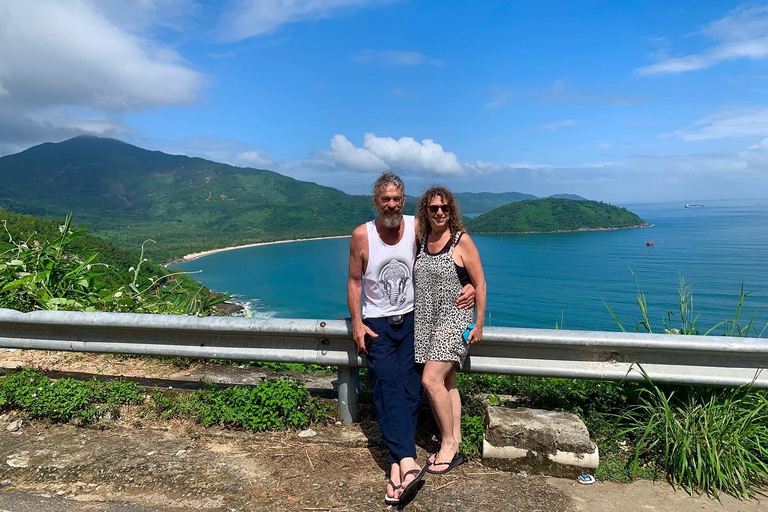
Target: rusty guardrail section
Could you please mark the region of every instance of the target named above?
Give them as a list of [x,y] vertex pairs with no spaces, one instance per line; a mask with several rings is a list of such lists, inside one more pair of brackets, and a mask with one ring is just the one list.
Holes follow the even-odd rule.
[[[357,412],[358,367],[366,365],[364,359],[357,355],[351,340],[351,323],[344,320],[212,317],[205,318],[165,315],[44,311],[27,313],[0,308],[0,347],[10,348],[170,356],[275,362],[309,363],[339,367],[339,412],[344,423],[353,422]],[[468,372],[551,377],[642,381],[642,372],[632,363],[639,363],[655,382],[724,386],[738,386],[751,383],[756,388],[768,389],[768,374],[760,371],[768,365],[768,339],[754,338],[716,337],[486,327],[483,341],[471,348],[465,367]]]

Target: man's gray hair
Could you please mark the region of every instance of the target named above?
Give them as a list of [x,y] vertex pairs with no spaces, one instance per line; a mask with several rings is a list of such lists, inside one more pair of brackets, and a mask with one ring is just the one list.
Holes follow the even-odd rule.
[[394,185],[405,195],[405,189],[404,184],[400,177],[390,172],[385,172],[373,183],[372,192],[373,197],[378,197],[389,185]]

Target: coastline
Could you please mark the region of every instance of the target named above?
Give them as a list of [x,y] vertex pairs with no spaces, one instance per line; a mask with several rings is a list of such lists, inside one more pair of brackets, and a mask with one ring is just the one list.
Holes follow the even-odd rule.
[[166,266],[170,264],[179,263],[190,261],[213,254],[228,251],[266,245],[311,241],[330,239],[348,238],[352,235],[338,235],[334,236],[305,238],[282,240],[267,242],[260,242],[236,246],[232,246],[191,253],[179,258],[174,259],[164,264]]
[[[268,242],[260,242],[235,246],[231,246],[192,253],[179,258],[175,258],[167,262],[163,263],[163,266],[191,261],[203,257],[222,252],[259,246],[321,240],[331,239],[350,238],[351,235],[336,235],[335,236],[304,238],[272,241]],[[574,230],[538,231],[514,232],[475,232],[479,235],[528,234],[563,233],[569,233],[589,231],[605,231],[651,227],[653,224],[646,223],[638,225],[622,227],[608,228],[582,228]]]

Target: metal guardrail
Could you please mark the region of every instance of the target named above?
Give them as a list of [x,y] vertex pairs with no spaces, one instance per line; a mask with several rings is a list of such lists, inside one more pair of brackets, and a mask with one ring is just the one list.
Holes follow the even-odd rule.
[[[357,413],[359,383],[357,368],[365,365],[364,359],[358,356],[351,341],[351,323],[345,320],[261,319],[222,317],[203,318],[165,315],[44,311],[25,313],[0,308],[0,347],[88,352],[305,363],[339,367],[339,411],[343,422],[351,424]],[[663,383],[727,386],[750,384],[757,388],[768,389],[768,374],[760,371],[768,366],[768,339],[754,338],[717,337],[486,327],[483,342],[472,347],[464,368],[468,372],[551,377],[641,381],[645,378],[635,363],[639,363],[653,381]]]

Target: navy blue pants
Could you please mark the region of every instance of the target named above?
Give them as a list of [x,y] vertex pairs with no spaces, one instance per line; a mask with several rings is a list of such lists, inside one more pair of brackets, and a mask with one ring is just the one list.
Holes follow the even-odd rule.
[[416,457],[415,437],[421,389],[421,377],[416,370],[414,360],[414,327],[413,312],[404,316],[403,324],[398,327],[391,327],[385,318],[368,318],[363,321],[379,337],[369,339],[367,346],[369,352],[366,358],[373,391],[373,398],[382,435],[389,449],[388,463],[397,463],[405,457]]

